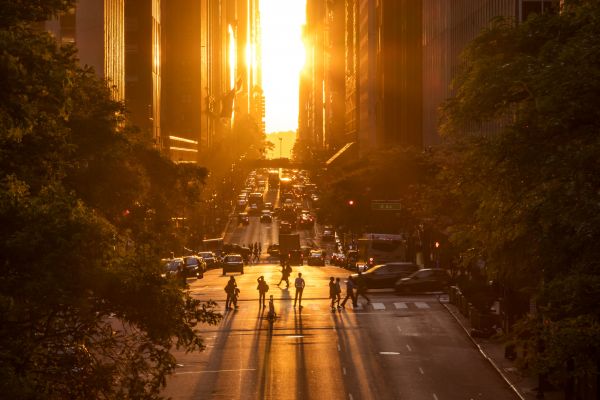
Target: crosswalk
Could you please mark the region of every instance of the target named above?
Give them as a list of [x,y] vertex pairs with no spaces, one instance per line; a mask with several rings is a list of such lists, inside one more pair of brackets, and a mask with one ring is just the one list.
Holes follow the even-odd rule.
[[[358,303],[357,307],[353,307],[351,303],[347,304],[343,310],[349,312],[354,312],[358,311],[363,312],[404,311],[418,311],[429,310],[433,308],[434,302],[414,301],[412,302],[384,302]],[[320,313],[331,313],[331,309],[328,302],[306,302],[301,310],[305,313],[307,312]],[[239,302],[236,311],[249,311],[258,309],[257,305],[253,302]],[[276,309],[278,313],[287,312],[292,312],[299,309],[294,307],[290,302],[283,304],[276,304]],[[224,302],[218,302],[217,311],[226,311]]]

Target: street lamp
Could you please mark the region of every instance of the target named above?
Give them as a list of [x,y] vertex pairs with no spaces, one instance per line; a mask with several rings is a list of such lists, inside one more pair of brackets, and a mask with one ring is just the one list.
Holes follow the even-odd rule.
[[280,144],[280,160],[282,157],[282,144],[283,138],[281,137],[279,138]]

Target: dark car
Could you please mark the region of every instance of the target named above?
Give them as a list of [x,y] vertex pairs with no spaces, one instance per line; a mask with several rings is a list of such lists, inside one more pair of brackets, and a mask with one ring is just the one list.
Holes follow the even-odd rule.
[[307,264],[310,266],[314,265],[317,266],[324,266],[325,264],[325,254],[323,250],[312,250],[309,255],[307,259]]
[[183,258],[185,265],[186,277],[192,277],[203,278],[204,273],[206,270],[206,264],[202,257],[196,256],[187,256]]
[[446,270],[437,268],[431,269],[422,269],[415,272],[409,276],[398,280],[395,285],[395,289],[397,293],[421,293],[446,291],[451,284],[451,280],[450,276]]
[[335,234],[332,228],[325,228],[322,235],[322,240],[326,242],[329,242],[334,241],[335,237]]
[[341,266],[345,266],[346,259],[344,254],[342,253],[332,253],[330,260],[330,264],[332,265]]
[[228,254],[223,257],[223,275],[230,272],[239,272],[244,275],[244,261],[242,255],[238,254]]
[[272,221],[272,216],[270,211],[268,210],[263,210],[260,217],[260,222],[265,223],[271,223]]
[[244,212],[240,212],[237,217],[238,223],[239,224],[248,225],[249,223],[249,218],[248,213]]
[[303,260],[304,258],[301,250],[290,250],[288,253],[288,258],[287,258],[290,265],[303,265]]
[[280,255],[279,246],[278,244],[270,244],[267,249],[267,253],[271,256],[273,257],[277,257]]
[[279,228],[279,233],[284,234],[288,234],[292,232],[292,227],[290,223],[285,221],[280,221]]
[[198,255],[200,257],[205,261],[207,269],[213,268],[217,266],[218,262],[217,256],[212,252],[208,251],[204,252],[199,252]]
[[[394,288],[397,281],[402,278],[406,277],[418,270],[418,266],[409,262],[395,262],[386,264],[376,265],[362,274],[366,286],[371,289]],[[357,278],[358,274],[354,274],[353,277]]]

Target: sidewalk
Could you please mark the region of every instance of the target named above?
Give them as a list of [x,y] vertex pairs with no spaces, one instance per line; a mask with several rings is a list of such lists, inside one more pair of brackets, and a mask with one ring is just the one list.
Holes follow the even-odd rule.
[[[509,360],[504,357],[504,344],[500,341],[496,339],[491,339],[473,338],[470,334],[471,327],[468,318],[460,313],[459,308],[450,303],[445,303],[440,303],[446,308],[464,330],[475,346],[480,352],[484,358],[488,360],[493,367],[513,390],[518,398],[522,400],[536,400],[537,390],[537,378],[525,375],[518,370],[514,362]],[[544,400],[562,400],[564,397],[561,391],[544,391]]]

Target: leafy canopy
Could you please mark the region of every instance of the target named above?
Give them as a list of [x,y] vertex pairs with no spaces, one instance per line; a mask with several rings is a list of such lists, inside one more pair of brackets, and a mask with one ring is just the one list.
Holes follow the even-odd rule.
[[166,377],[175,367],[171,349],[177,347],[190,351],[203,349],[200,326],[218,322],[220,315],[215,313],[212,302],[202,303],[190,297],[174,282],[162,278],[159,257],[177,245],[178,236],[171,221],[174,212],[191,204],[198,195],[207,173],[202,167],[174,165],[152,148],[150,141],[124,120],[122,105],[112,101],[106,83],[97,79],[92,72],[78,66],[74,48],[59,47],[49,35],[29,27],[26,22],[41,20],[72,5],[67,1],[15,1],[3,2],[0,21],[0,85],[4,89],[0,101],[0,344],[0,389],[7,398],[37,399],[94,398],[158,398]]

